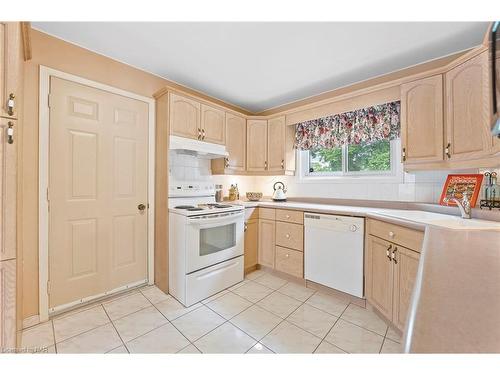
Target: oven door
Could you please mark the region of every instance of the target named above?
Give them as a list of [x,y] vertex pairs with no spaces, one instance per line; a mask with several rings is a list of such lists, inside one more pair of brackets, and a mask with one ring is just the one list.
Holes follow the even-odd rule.
[[234,211],[208,215],[202,215],[194,217],[189,217],[187,220],[188,226],[186,243],[187,256],[186,273],[190,273],[244,254],[243,240],[244,230],[244,211]]

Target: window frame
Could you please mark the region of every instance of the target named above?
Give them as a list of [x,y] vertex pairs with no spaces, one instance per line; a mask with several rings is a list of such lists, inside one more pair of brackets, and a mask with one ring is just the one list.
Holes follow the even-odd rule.
[[401,148],[401,143],[400,139],[390,140],[390,160],[391,168],[387,171],[348,171],[348,149],[347,145],[342,146],[342,171],[334,172],[309,172],[309,151],[298,151],[298,164],[300,176],[299,177],[301,182],[319,182],[323,180],[327,180],[331,182],[357,182],[361,183],[368,182],[403,182],[403,171],[400,152]]

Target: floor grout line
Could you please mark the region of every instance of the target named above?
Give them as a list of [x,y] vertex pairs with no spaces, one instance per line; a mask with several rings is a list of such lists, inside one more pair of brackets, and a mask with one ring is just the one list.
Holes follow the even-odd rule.
[[[110,317],[108,313],[104,307],[103,305],[103,311],[104,309],[105,313],[110,321],[111,324],[116,332],[126,351],[130,354],[130,353],[127,346],[126,345],[123,339],[119,333],[116,327]],[[113,350],[119,347],[118,345],[116,348],[110,350]]]
[[[126,351],[130,353],[126,343],[115,325],[116,321],[152,307],[161,314],[166,321],[160,325],[141,334],[127,342],[131,342],[167,325],[171,324],[180,335],[189,343],[175,352],[178,353],[192,345],[197,351],[202,352],[195,343],[227,323],[243,333],[254,341],[253,345],[244,352],[247,353],[258,344],[262,346],[273,353],[276,352],[261,342],[285,322],[319,339],[319,344],[314,348],[313,353],[325,342],[340,350],[346,351],[340,347],[327,341],[326,338],[341,320],[382,337],[382,342],[378,352],[381,353],[384,345],[388,340],[400,345],[401,344],[387,337],[390,328],[388,324],[383,335],[343,318],[342,317],[351,304],[364,308],[346,299],[347,305],[338,316],[308,303],[311,298],[318,294],[317,290],[299,284],[298,285],[313,292],[303,300],[287,294],[283,293],[282,289],[293,282],[289,280],[283,279],[263,271],[263,273],[254,279],[249,279],[245,277],[243,281],[212,295],[208,299],[224,291],[227,291],[216,298],[205,302],[200,301],[199,306],[192,310],[186,311],[170,320],[156,305],[160,304],[171,298],[176,302],[180,303],[175,297],[162,291],[166,298],[154,303],[144,294],[145,288],[154,286],[142,286],[129,290],[118,296],[111,296],[88,306],[77,308],[81,311],[68,311],[50,319],[54,341],[55,352],[58,353],[57,345],[111,323],[122,344],[107,352],[113,351],[123,345]],[[57,343],[56,338],[54,321],[76,315],[98,307],[102,308],[109,322],[104,323],[65,339]],[[221,318],[222,322],[194,340],[191,340],[178,329],[175,324],[176,320],[198,310],[203,306]],[[279,322],[259,340],[231,321],[254,306],[260,308],[278,318]],[[336,318],[333,324],[323,337],[311,332],[288,319],[306,304],[312,308]],[[128,313],[112,321],[104,305],[119,300],[136,295],[138,292],[148,302],[148,306],[143,307],[138,310]],[[208,304],[228,295],[228,292],[250,303],[245,308],[229,318],[224,317]],[[288,297],[300,304],[283,317],[258,304],[269,297],[276,293],[284,297]],[[253,301],[237,293],[239,289],[251,283],[266,289],[270,292],[263,297]],[[258,281],[267,275],[286,281],[276,289]],[[237,284],[242,284],[235,289],[229,290]],[[339,300],[344,299],[334,296],[330,297]],[[22,330],[27,331],[38,325]]]
[[[174,325],[158,308],[154,305],[153,305],[162,316],[164,316],[171,325],[186,339],[189,344],[187,345],[183,348],[178,351],[180,351],[184,349],[189,346],[192,342]],[[191,311],[196,311],[198,308],[194,310]],[[173,320],[175,320],[174,318]],[[176,353],[178,353],[177,351]]]

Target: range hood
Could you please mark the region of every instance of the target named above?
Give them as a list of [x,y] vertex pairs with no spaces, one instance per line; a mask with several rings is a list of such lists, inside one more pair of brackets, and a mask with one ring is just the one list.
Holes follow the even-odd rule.
[[214,159],[227,157],[229,155],[224,145],[215,144],[192,139],[182,137],[174,136],[170,136],[169,149],[176,152],[180,154],[186,154],[198,157],[204,159]]

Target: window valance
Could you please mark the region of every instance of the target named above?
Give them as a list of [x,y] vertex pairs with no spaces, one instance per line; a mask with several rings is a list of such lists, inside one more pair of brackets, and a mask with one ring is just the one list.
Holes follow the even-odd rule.
[[325,117],[296,124],[295,143],[296,148],[302,150],[307,150],[325,148],[333,148],[340,147],[345,144],[369,144],[380,140],[387,139],[391,140],[400,137],[400,101],[396,101],[379,105]]

